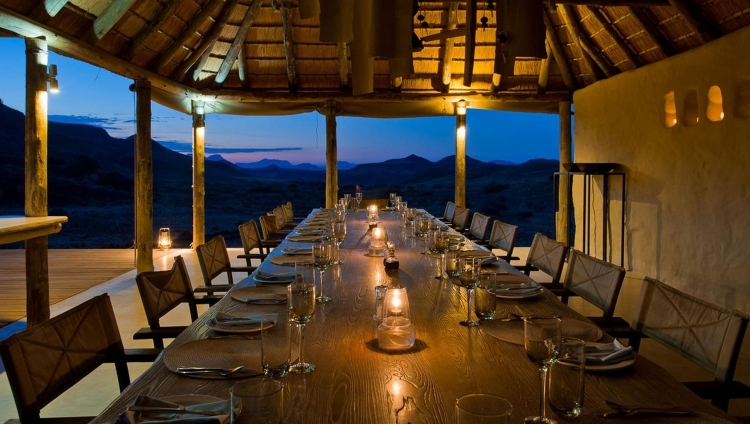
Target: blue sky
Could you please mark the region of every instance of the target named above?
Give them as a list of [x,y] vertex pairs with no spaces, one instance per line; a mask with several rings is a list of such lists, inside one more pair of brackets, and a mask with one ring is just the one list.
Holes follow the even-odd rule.
[[[228,160],[235,162],[253,162],[265,158],[287,160],[294,164],[306,162],[325,164],[325,118],[314,112],[294,116],[260,117],[210,114],[206,116],[206,153],[219,152]],[[129,90],[131,80],[83,62],[51,53],[49,63],[58,65],[60,92],[49,97],[49,120],[91,124],[104,128],[114,137],[127,137],[135,132],[135,96]],[[454,153],[455,116],[428,118],[386,119],[337,117],[339,160],[355,163],[371,163],[415,154],[435,162]],[[558,115],[502,112],[469,109],[467,116],[467,155],[483,161],[504,160],[519,163],[535,158],[559,159],[559,122]],[[0,38],[0,50],[3,56],[3,64],[0,68],[0,98],[8,106],[24,112],[25,59],[24,44],[20,38]],[[173,150],[184,152],[190,151],[191,133],[191,117],[152,102],[152,137]]]

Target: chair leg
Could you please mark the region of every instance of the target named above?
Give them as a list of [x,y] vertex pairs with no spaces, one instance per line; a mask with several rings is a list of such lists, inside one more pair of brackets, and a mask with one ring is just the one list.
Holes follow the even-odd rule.
[[124,358],[122,358],[115,361],[115,365],[119,386],[121,392],[130,385],[130,381],[129,372],[127,367],[127,363]]

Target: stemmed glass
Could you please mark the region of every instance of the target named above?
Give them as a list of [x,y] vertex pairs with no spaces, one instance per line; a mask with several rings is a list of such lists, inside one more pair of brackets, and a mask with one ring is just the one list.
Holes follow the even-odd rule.
[[340,245],[344,240],[346,236],[346,232],[347,230],[346,226],[346,222],[335,222],[333,228],[334,239],[336,243],[337,254],[336,256],[338,259],[337,264],[344,264],[344,262],[341,258],[341,254]]
[[420,253],[425,254],[429,254],[431,253],[428,247],[429,240],[430,236],[430,219],[425,216],[420,216],[416,218],[415,224],[417,227],[415,233],[418,238],[424,238],[424,250]]
[[561,343],[561,318],[554,316],[528,316],[524,318],[524,344],[527,356],[539,369],[541,386],[540,403],[540,415],[528,417],[523,421],[526,423],[542,423],[553,424],[556,422],[546,417],[546,404],[547,374],[548,369],[557,361],[560,343]]
[[324,272],[332,264],[331,251],[332,246],[329,242],[324,240],[319,243],[312,246],[312,252],[313,262],[315,266],[319,271],[320,279],[320,288],[318,296],[314,299],[322,303],[328,302],[332,299],[328,296],[324,296],[323,290]]
[[446,254],[449,250],[450,237],[448,231],[437,230],[435,236],[434,243],[435,241],[435,251],[440,254],[440,278],[443,279],[447,278],[446,269]]
[[389,196],[390,203],[391,207],[391,209],[393,209],[395,205],[396,193],[390,193]]
[[356,202],[357,206],[357,209],[358,211],[362,200],[363,193],[361,192],[356,192],[355,197]]
[[314,371],[314,365],[304,361],[304,336],[305,324],[311,320],[315,310],[315,271],[312,264],[308,262],[295,262],[295,281],[288,285],[288,302],[289,306],[290,320],[296,323],[298,327],[298,340],[299,358],[298,362],[290,366],[289,372],[300,374],[308,373]]
[[468,306],[467,304],[468,312],[466,321],[460,321],[460,325],[471,327],[480,325],[478,320],[472,320],[472,314],[474,298],[474,291],[478,284],[481,271],[481,258],[464,257],[459,259],[458,265],[459,267],[459,281],[461,285],[467,288]]

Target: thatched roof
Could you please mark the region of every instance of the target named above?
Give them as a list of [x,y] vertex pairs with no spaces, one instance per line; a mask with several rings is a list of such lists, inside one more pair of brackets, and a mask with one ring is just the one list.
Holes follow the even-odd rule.
[[[190,112],[190,100],[208,100],[207,109],[222,113],[253,114],[278,114],[320,109],[326,100],[334,100],[341,114],[372,116],[414,116],[454,112],[451,102],[463,98],[481,108],[556,112],[558,102],[571,99],[571,91],[702,45],[750,24],[750,0],[568,0],[543,6],[549,60],[517,57],[512,75],[495,74],[500,47],[497,35],[504,32],[503,0],[433,1],[375,0],[0,0],[0,35],[46,36],[50,50],[100,66],[129,78],[149,78],[154,88],[154,100],[178,110]],[[376,56],[372,61],[372,75],[364,74],[372,87],[362,86],[361,62],[355,61],[356,42],[321,42],[321,21],[330,29],[330,17],[317,14],[316,9],[373,6],[408,10],[416,34],[421,39],[456,28],[462,36],[423,42],[423,49],[411,52],[411,62],[405,65],[396,61]],[[473,69],[464,76],[469,40],[468,34],[475,34]],[[381,28],[385,37],[399,42],[404,25]],[[478,29],[460,30],[474,23]]]

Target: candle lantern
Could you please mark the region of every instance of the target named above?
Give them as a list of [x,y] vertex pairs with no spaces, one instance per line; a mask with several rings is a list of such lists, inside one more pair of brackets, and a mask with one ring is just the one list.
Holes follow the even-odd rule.
[[367,207],[367,216],[368,224],[370,228],[377,226],[379,218],[378,209],[379,208],[375,205],[371,205]]
[[372,228],[372,240],[370,245],[368,251],[369,256],[384,256],[384,250],[386,247],[387,236],[383,228],[376,227]]
[[158,246],[160,250],[166,250],[171,248],[172,240],[171,242],[170,229],[168,228],[160,228],[158,238]]
[[409,302],[405,288],[390,288],[385,295],[383,317],[383,321],[378,327],[378,343],[380,348],[386,350],[405,350],[411,348],[415,343],[415,329],[410,320]]

